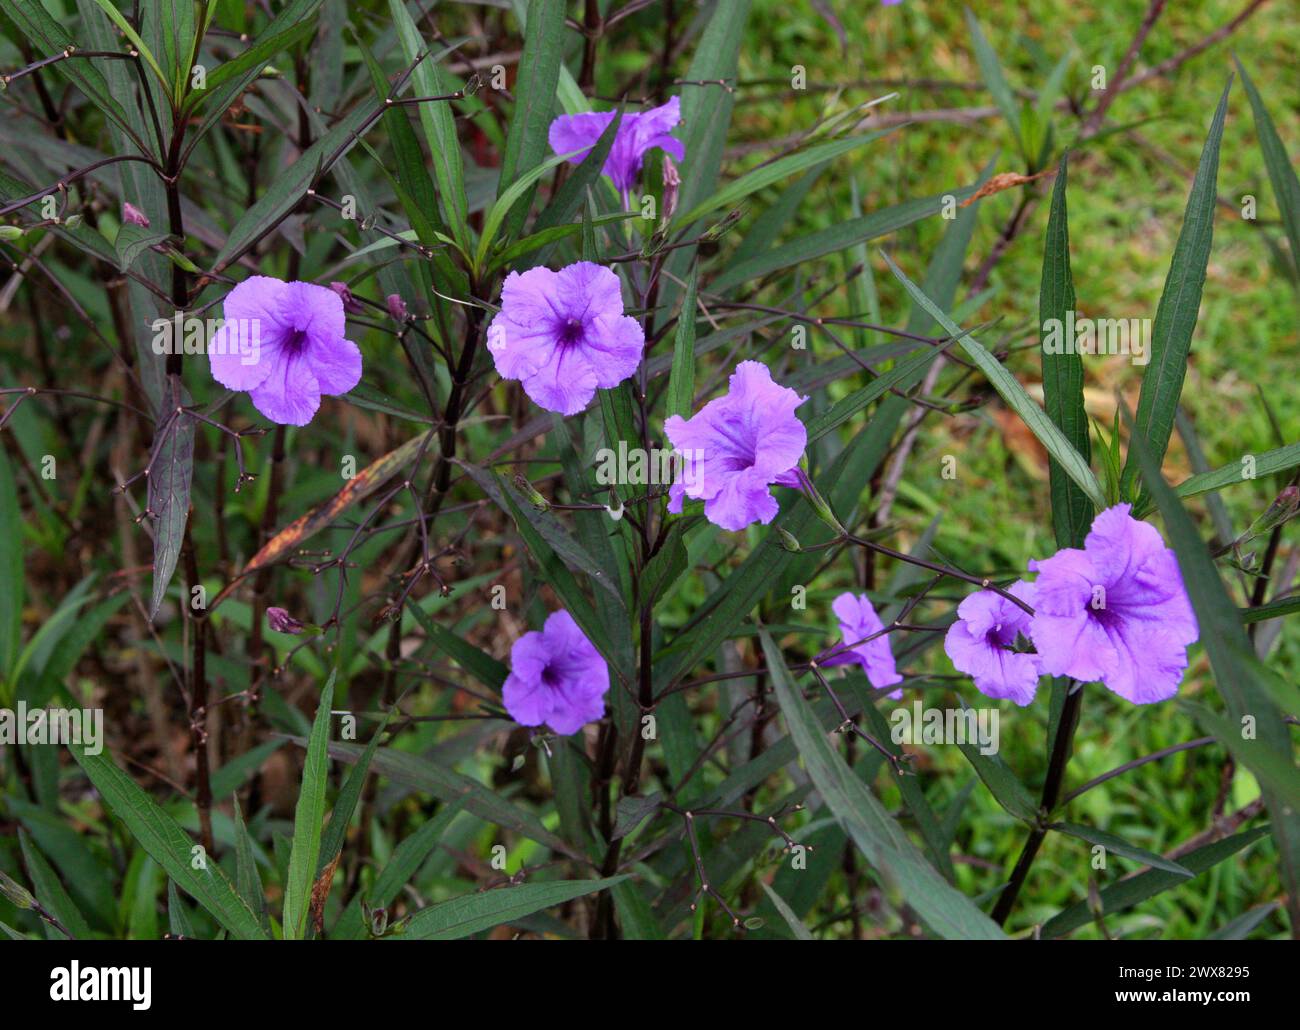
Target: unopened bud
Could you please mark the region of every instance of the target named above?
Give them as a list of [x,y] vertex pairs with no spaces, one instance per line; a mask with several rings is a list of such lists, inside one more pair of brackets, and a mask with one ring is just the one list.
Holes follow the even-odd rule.
[[271,629],[277,632],[295,635],[299,635],[306,625],[292,616],[285,608],[271,606],[266,609],[267,621]]
[[138,226],[146,228],[150,227],[150,221],[144,212],[129,202],[124,202],[122,206],[122,219],[124,223]]
[[550,502],[537,491],[528,480],[521,475],[515,475],[514,480],[516,486],[532,506],[539,511],[548,511],[551,507]]
[[346,283],[335,281],[329,284],[329,288],[341,298],[345,312],[354,315],[363,313],[364,309],[354,298]]
[[399,322],[406,322],[408,315],[407,307],[400,294],[393,293],[387,296],[386,301],[388,312],[393,319]]
[[793,553],[798,553],[803,550],[797,538],[782,527],[777,527],[778,531],[780,535],[783,548],[787,551]]
[[2,896],[18,909],[28,910],[35,909],[37,905],[34,896],[18,883],[2,871],[0,871],[0,896]]

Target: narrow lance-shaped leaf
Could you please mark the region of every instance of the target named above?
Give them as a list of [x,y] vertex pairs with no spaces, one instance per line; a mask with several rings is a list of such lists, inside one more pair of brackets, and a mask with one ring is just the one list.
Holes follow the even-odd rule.
[[[1162,464],[1173,428],[1199,310],[1213,236],[1213,222],[1217,198],[1217,173],[1231,77],[1222,94],[1202,153],[1185,211],[1184,219],[1156,313],[1149,345],[1149,363],[1145,369],[1133,430],[1140,434],[1157,465]],[[1131,498],[1139,467],[1131,447],[1121,480],[1121,496]]]
[[151,619],[156,617],[177,564],[188,518],[195,440],[195,420],[188,415],[177,413],[164,424],[157,441],[148,479],[149,508],[154,517],[154,573],[149,615]]
[[1237,65],[1251,104],[1259,144],[1277,203],[1293,259],[1300,273],[1300,182],[1282,141],[1257,89],[1238,59]]
[[[508,133],[498,181],[498,197],[514,183],[523,170],[531,169],[540,163],[547,150],[547,138],[563,54],[565,7],[563,0],[529,0],[524,46],[518,63],[519,75],[515,85],[515,106]],[[529,204],[525,203],[512,210],[506,222],[509,235],[515,235],[522,226]]]
[[320,853],[326,791],[328,786],[328,750],[333,695],[337,669],[331,674],[323,690],[306,752],[302,782],[295,812],[293,842],[284,897],[283,930],[285,939],[301,939],[305,936],[310,898]]
[[[1040,340],[1045,408],[1049,417],[1086,463],[1091,455],[1088,421],[1083,402],[1084,374],[1082,356],[1064,339],[1069,313],[1075,309],[1075,295],[1070,262],[1066,192],[1068,169],[1068,154],[1062,157],[1053,192],[1044,250],[1039,300]],[[1081,548],[1093,515],[1093,507],[1087,495],[1070,477],[1054,458],[1049,458],[1049,475],[1053,524],[1058,547]],[[1060,345],[1049,350],[1048,341],[1054,336]]]

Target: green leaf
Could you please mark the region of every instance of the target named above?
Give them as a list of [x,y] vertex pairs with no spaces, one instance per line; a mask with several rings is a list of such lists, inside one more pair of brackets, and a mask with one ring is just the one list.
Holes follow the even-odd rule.
[[132,267],[141,253],[169,238],[169,234],[164,231],[150,229],[132,224],[122,224],[114,243],[119,271],[126,272]]
[[[25,582],[23,558],[25,552],[23,523],[18,503],[18,490],[6,452],[0,447],[0,674],[7,678],[17,662],[21,643],[21,632]],[[5,689],[0,689],[0,696],[10,701],[15,696],[16,683],[8,683]]]
[[117,8],[111,0],[94,0],[127,38],[158,77],[159,81],[170,94],[174,83],[164,72],[151,50],[144,42],[128,19]]
[[[1045,408],[1049,417],[1086,464],[1090,461],[1091,452],[1088,420],[1083,401],[1084,374],[1082,356],[1072,347],[1062,347],[1060,353],[1049,354],[1044,343],[1048,321],[1055,321],[1059,333],[1064,334],[1068,313],[1074,310],[1076,301],[1071,272],[1066,194],[1069,154],[1063,156],[1054,187],[1044,249],[1039,302],[1039,326]],[[1055,459],[1048,457],[1052,520],[1058,548],[1081,548],[1095,512],[1088,496],[1069,476]]]
[[477,647],[469,643],[439,624],[418,605],[410,605],[407,609],[416,619],[427,636],[436,647],[454,660],[483,684],[498,691],[502,688],[509,672],[505,665]]
[[894,131],[890,129],[877,131],[814,145],[757,168],[735,180],[672,220],[673,230],[683,229],[715,210],[733,205],[740,200],[783,179],[840,156],[868,143],[872,142]]
[[156,618],[175,570],[183,542],[190,504],[195,438],[195,420],[188,415],[177,414],[160,429],[151,463],[148,485],[149,508],[154,516],[154,571],[149,612],[150,620]]
[[1269,114],[1258,91],[1240,61],[1233,55],[1250,101],[1260,148],[1278,206],[1293,260],[1300,271],[1300,182]]
[[[996,53],[985,36],[974,14],[969,8],[965,8],[964,13],[981,76],[995,103],[1023,151],[1024,145],[1021,134],[1021,123],[1020,108],[1004,76]],[[1028,160],[1034,155],[1025,155]]]
[[[1104,913],[1110,914],[1130,908],[1171,888],[1188,883],[1186,876],[1159,869],[1152,869],[1121,880],[1102,889],[1100,895]],[[1184,856],[1180,864],[1195,875],[1199,875],[1233,856],[1267,833],[1268,827],[1260,827],[1199,848]],[[1094,918],[1088,902],[1084,900],[1063,910],[1043,924],[1041,938],[1060,937],[1091,922]]]
[[846,220],[765,251],[754,257],[734,264],[713,281],[710,292],[720,294],[747,281],[821,257],[896,231],[939,213],[947,196],[963,199],[974,192],[974,187],[964,187],[948,193],[906,201],[871,213],[861,218]]
[[[286,940],[303,939],[306,935],[311,893],[321,849],[322,828],[328,784],[328,749],[331,725],[331,708],[337,670],[333,670],[324,687],[306,750],[302,783],[295,811],[293,842],[284,896],[283,933]],[[373,748],[368,748],[366,753],[373,754]]]
[[948,939],[1006,939],[1002,931],[964,895],[957,891],[929,864],[872,793],[830,745],[816,715],[791,680],[782,655],[765,628],[759,631],[769,676],[792,737],[808,773],[829,808],[881,879],[900,890],[902,897],[935,932]]
[[[1222,94],[1202,153],[1186,208],[1184,219],[1156,313],[1149,345],[1149,363],[1145,370],[1133,430],[1145,441],[1157,466],[1162,464],[1173,428],[1199,310],[1213,237],[1213,222],[1217,198],[1217,173],[1231,77]],[[1131,446],[1121,481],[1122,496],[1131,498],[1139,467]]]
[[[378,772],[394,781],[428,793],[446,802],[463,804],[466,811],[492,824],[518,833],[560,854],[579,859],[583,856],[542,824],[533,814],[512,804],[481,783],[433,761],[389,747],[381,747],[376,753],[372,764]],[[329,752],[332,757],[351,762],[358,760],[362,750],[355,745],[335,743],[330,745]]]
[[[531,169],[542,161],[548,149],[548,134],[564,50],[565,4],[562,0],[529,0],[524,45],[518,62],[518,76],[515,86],[515,105],[502,157],[498,183],[498,198],[514,184],[523,169]],[[516,235],[523,223],[529,205],[525,203],[512,214],[507,228],[510,235]]]
[[1051,824],[1051,829],[1101,847],[1118,855],[1135,860],[1153,868],[1165,870],[1181,877],[1190,878],[1195,875],[1192,871],[1179,863],[1166,859],[1162,856],[1131,844],[1116,835],[1091,827],[1065,822]]
[[242,815],[241,807],[237,797],[233,799],[234,819],[234,830],[236,853],[236,885],[239,895],[258,916],[265,929],[267,925],[265,895],[257,865],[254,848]]
[[[342,851],[351,819],[361,795],[374,755],[382,740],[392,715],[391,708],[376,727],[368,744],[346,778],[335,800],[328,825],[325,829],[315,874],[318,878],[321,873]],[[407,609],[413,612],[422,610],[418,604],[413,604]]]
[[[67,930],[73,939],[88,940],[94,936],[84,917],[68,893],[60,878],[34,843],[26,830],[19,828],[18,835],[24,863],[31,881],[35,897]],[[53,940],[66,940],[65,936],[55,928],[43,922],[47,938]]]
[[[472,251],[472,234],[468,224],[468,204],[465,186],[463,159],[453,112],[449,102],[436,101],[418,104],[419,116],[429,146],[445,219],[457,243],[466,254]],[[425,47],[420,34],[403,0],[389,0],[389,9],[406,62],[414,62]],[[418,96],[444,96],[456,91],[458,85],[447,72],[429,59],[424,59],[411,76]]]
[[695,328],[698,281],[698,266],[691,268],[674,336],[674,349],[667,394],[667,416],[677,415],[688,419],[692,416],[695,384]]
[[532,883],[502,887],[457,898],[422,909],[410,917],[403,932],[392,939],[399,940],[446,940],[459,939],[533,914],[547,908],[612,887],[628,878],[624,875],[605,879]]
[[90,754],[83,744],[69,743],[69,750],[114,813],[125,825],[133,837],[179,886],[194,898],[236,939],[268,939],[256,916],[239,895],[213,856],[207,856],[202,868],[196,869],[191,866],[197,845],[168,814],[103,754]]
[[1031,823],[1037,820],[1039,805],[1024,785],[998,754],[982,754],[977,743],[966,742],[958,744],[961,750],[1000,806],[1010,814],[1023,821]]
[[[1300,465],[1300,442],[1252,456],[1254,468],[1249,468],[1245,462],[1246,455],[1240,460],[1207,472],[1191,476],[1176,488],[1177,496],[1184,498],[1218,490],[1237,483],[1254,481]],[[1254,472],[1253,476],[1247,476],[1248,471]]]
[[774,891],[767,883],[760,880],[760,885],[797,940],[813,940],[814,936],[781,896]]
[[883,254],[885,261],[911,295],[950,335],[954,336],[1007,404],[1023,421],[1074,482],[1079,485],[1098,508],[1105,508],[1105,501],[1100,486],[1086,461],[1040,407],[1028,395],[1018,381],[972,335],[966,334],[904,274],[887,254]]

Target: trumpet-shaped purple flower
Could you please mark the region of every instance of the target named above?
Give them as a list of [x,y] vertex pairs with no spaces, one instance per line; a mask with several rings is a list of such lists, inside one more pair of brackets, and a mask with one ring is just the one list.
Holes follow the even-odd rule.
[[542,408],[565,415],[577,414],[590,402],[597,388],[612,388],[631,376],[640,362],[645,343],[640,323],[624,314],[619,279],[612,270],[590,262],[578,262],[556,272],[541,267],[509,274],[503,285],[501,310],[488,327],[487,344],[498,372],[505,379],[520,380],[528,396]]
[[[847,592],[838,596],[831,607],[838,620],[842,640],[836,647],[837,653],[821,662],[823,666],[860,664],[872,686],[878,689],[902,682],[903,678],[898,672],[887,635],[879,635],[884,628],[883,624],[866,594],[857,595]],[[890,693],[889,697],[895,700],[902,699],[902,689]],[[845,651],[845,645],[852,645]]]
[[1029,568],[1040,573],[1034,585],[1036,611],[1028,630],[1039,654],[1043,673],[1070,676],[1085,682],[1098,681],[1120,696],[1139,705],[1174,697],[1187,663],[1187,647],[1198,638],[1198,628],[1173,550],[1167,549],[1155,528],[1129,516],[1130,506],[1122,503],[1098,513],[1082,549],[1064,548],[1048,559],[1029,562]]
[[[996,699],[1010,699],[1023,708],[1033,700],[1039,680],[1039,660],[1037,655],[1011,650],[1019,633],[1028,637],[1030,615],[1017,605],[992,590],[982,590],[966,597],[958,607],[959,620],[950,627],[945,638],[945,650],[957,670],[971,676],[977,689],[987,696]],[[1018,581],[1009,588],[1009,592],[1032,606],[1034,602],[1034,586],[1024,581]]]
[[511,653],[511,671],[503,686],[503,703],[510,716],[521,725],[532,727],[547,724],[559,735],[570,735],[604,714],[604,696],[610,687],[607,664],[567,611],[559,610],[549,615],[542,631],[530,631],[514,642]]
[[210,366],[214,379],[232,390],[247,391],[255,408],[273,423],[302,426],[310,422],[320,405],[321,395],[344,395],[358,384],[363,369],[359,347],[344,337],[346,330],[343,299],[329,288],[301,281],[286,282],[266,276],[254,276],[235,286],[224,300],[224,323],[209,343]]
[[[625,198],[635,183],[647,151],[658,148],[680,161],[684,158],[684,147],[681,141],[670,135],[670,131],[681,122],[679,97],[674,96],[664,105],[641,112],[625,113],[620,123],[602,171],[608,175]],[[601,112],[559,116],[552,122],[548,135],[549,142],[556,155],[579,151],[568,163],[576,164],[586,157],[615,117],[615,112]]]
[[683,474],[670,488],[669,512],[681,512],[684,497],[705,500],[705,518],[722,528],[736,532],[755,522],[769,523],[780,508],[769,490],[772,484],[799,487],[798,464],[807,443],[806,427],[793,413],[807,398],[774,382],[767,367],[758,361],[742,361],[730,377],[728,395],[712,400],[689,420],[675,415],[665,421],[665,434],[682,457]]

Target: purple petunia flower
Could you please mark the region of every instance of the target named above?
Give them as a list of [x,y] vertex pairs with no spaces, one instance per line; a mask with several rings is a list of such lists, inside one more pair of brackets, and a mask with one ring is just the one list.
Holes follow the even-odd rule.
[[565,415],[577,414],[590,402],[597,388],[612,388],[631,376],[640,362],[645,341],[640,323],[624,314],[619,278],[612,270],[590,262],[578,262],[556,272],[541,267],[509,274],[502,287],[502,309],[489,326],[486,343],[501,377],[521,381],[527,395],[542,408]]
[[[958,607],[959,620],[950,627],[945,638],[945,650],[957,670],[971,676],[977,689],[987,696],[996,699],[1010,699],[1023,708],[1033,700],[1040,679],[1038,655],[1011,650],[1019,633],[1028,637],[1030,614],[992,590],[982,590],[966,597]],[[1034,602],[1034,586],[1022,580],[1011,585],[1009,592],[1032,606]]]
[[1070,676],[1084,682],[1099,681],[1120,696],[1139,705],[1174,697],[1187,663],[1186,649],[1198,636],[1198,628],[1173,551],[1167,548],[1153,526],[1131,518],[1129,504],[1119,504],[1097,514],[1082,550],[1067,548],[1044,560],[1029,562],[1029,568],[1040,573],[1034,585],[1036,613],[1030,622],[1029,635],[1037,649],[1044,673]]
[[[685,155],[683,143],[669,134],[681,122],[679,97],[674,96],[664,105],[641,112],[625,113],[620,123],[602,171],[609,176],[626,201],[628,193],[636,181],[646,152],[657,147],[681,162]],[[615,112],[601,112],[559,116],[552,123],[547,137],[556,155],[579,151],[568,163],[576,164],[586,157],[615,117]]]
[[232,390],[247,391],[255,408],[273,423],[302,426],[310,422],[320,405],[320,396],[345,394],[356,386],[361,377],[362,361],[359,347],[347,339],[342,298],[326,287],[300,281],[286,282],[266,276],[253,276],[234,287],[224,300],[224,321],[208,345],[212,377]]
[[610,687],[607,664],[567,611],[559,610],[549,616],[542,631],[530,631],[514,642],[511,653],[511,671],[503,686],[503,703],[510,716],[521,725],[531,727],[547,724],[559,735],[569,735],[603,716],[605,695]]
[[[887,634],[865,640],[885,629],[867,595],[847,592],[838,596],[831,607],[839,622],[842,641],[836,647],[837,653],[821,662],[823,666],[860,664],[871,686],[879,689],[903,682],[903,677],[898,673]],[[898,700],[904,695],[901,689],[888,694],[891,699]],[[844,651],[844,645],[854,645]]]
[[712,400],[688,420],[674,415],[665,421],[665,433],[683,460],[683,474],[670,488],[669,512],[680,513],[684,497],[705,500],[705,518],[722,528],[736,532],[755,522],[770,523],[779,507],[769,488],[773,484],[800,487],[798,464],[807,443],[806,427],[793,413],[807,398],[774,382],[767,367],[758,361],[742,361],[730,377],[728,395]]

